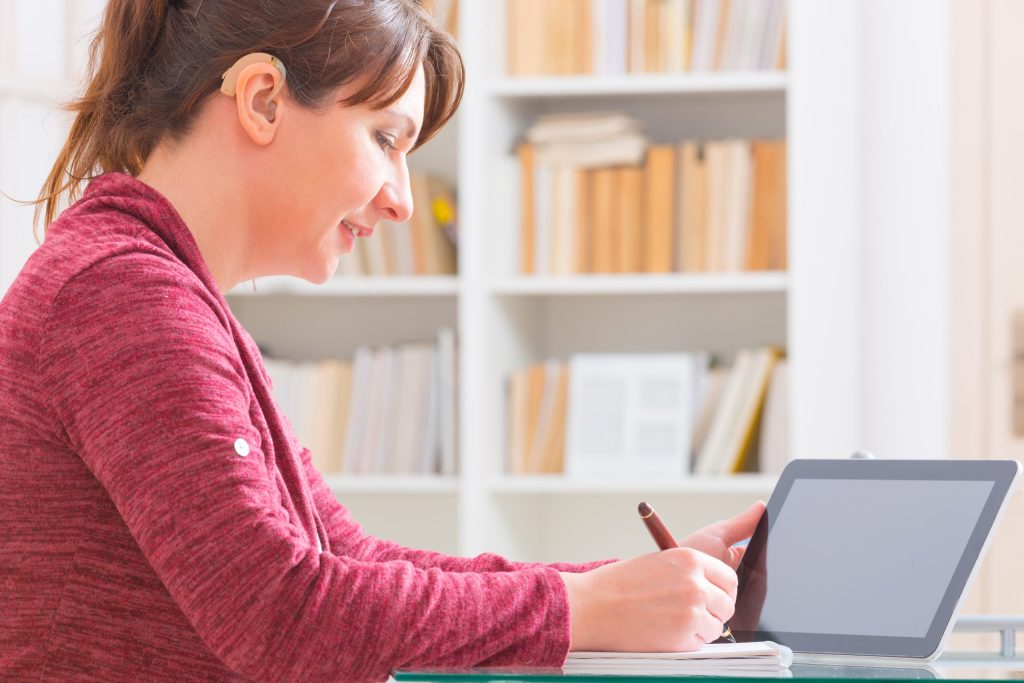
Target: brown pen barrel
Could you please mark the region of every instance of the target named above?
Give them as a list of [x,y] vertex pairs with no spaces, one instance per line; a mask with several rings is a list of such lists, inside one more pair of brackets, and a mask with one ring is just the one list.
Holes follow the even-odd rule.
[[660,550],[664,550],[679,547],[671,533],[651,506],[642,501],[638,507],[638,510],[645,525],[655,541]]

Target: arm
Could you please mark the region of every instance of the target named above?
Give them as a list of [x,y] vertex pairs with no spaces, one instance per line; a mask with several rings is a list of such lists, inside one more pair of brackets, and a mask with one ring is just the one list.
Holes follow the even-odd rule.
[[[394,667],[516,664],[559,666],[569,647],[567,592],[558,572],[543,567],[514,573],[448,573],[399,560],[377,561],[318,552],[278,502],[257,431],[249,416],[249,387],[235,343],[215,311],[208,291],[161,258],[132,254],[95,264],[68,283],[54,302],[40,350],[40,373],[71,443],[109,495],[158,577],[203,640],[226,664],[252,680],[294,681],[312,674],[323,680],[384,679]],[[238,457],[232,445],[239,436],[254,445],[248,457]]]

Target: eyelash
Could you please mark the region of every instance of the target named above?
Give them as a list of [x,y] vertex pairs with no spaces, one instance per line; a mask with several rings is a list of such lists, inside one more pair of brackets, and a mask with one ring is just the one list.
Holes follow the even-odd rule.
[[396,149],[394,141],[389,138],[385,135],[378,132],[376,136],[377,137],[377,141],[382,150],[389,148],[392,150]]

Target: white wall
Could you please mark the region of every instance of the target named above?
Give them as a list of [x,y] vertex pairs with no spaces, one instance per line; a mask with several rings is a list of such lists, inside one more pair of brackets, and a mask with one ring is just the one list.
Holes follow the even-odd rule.
[[950,270],[951,20],[952,7],[946,0],[864,0],[862,6],[862,213],[863,218],[861,288],[862,325],[858,335],[863,349],[863,446],[881,457],[932,458],[950,455]]

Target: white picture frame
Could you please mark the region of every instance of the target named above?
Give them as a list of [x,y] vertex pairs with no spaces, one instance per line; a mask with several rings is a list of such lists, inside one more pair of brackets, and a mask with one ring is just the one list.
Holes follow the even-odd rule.
[[648,478],[652,476],[686,477],[689,473],[693,423],[693,407],[697,360],[693,355],[684,353],[652,354],[577,354],[571,357],[565,463],[566,476],[572,478]]

